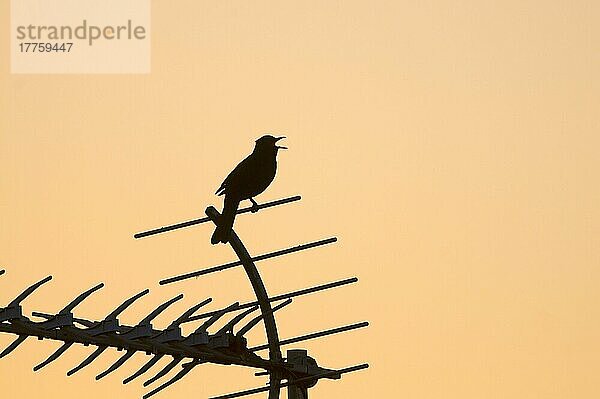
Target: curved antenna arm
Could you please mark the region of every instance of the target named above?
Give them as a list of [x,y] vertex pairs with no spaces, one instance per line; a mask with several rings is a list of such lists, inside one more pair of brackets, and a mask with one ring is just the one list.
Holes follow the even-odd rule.
[[105,320],[107,320],[116,319],[119,314],[121,313],[139,299],[150,292],[149,289],[145,289],[145,290],[133,296],[125,301],[120,305],[112,312],[108,315],[106,316]]
[[0,358],[2,358],[6,356],[16,349],[19,345],[25,341],[29,336],[27,335],[19,335],[17,339],[10,344],[1,354],[0,352]]
[[164,303],[159,306],[147,316],[142,320],[141,320],[139,324],[141,325],[146,324],[148,324],[161,313],[166,310],[169,306],[176,302],[180,300],[184,297],[183,294],[179,294],[179,295]]
[[183,378],[187,374],[196,366],[201,363],[196,362],[192,362],[185,365],[183,365],[182,369],[172,378],[158,387],[144,395],[142,399],[147,399],[154,395]]
[[64,352],[72,346],[73,342],[66,342],[44,361],[33,368],[33,371],[37,371],[59,358]]
[[103,378],[117,369],[121,366],[129,359],[135,354],[135,350],[129,350],[120,358],[107,369],[103,372],[99,374],[94,379],[99,380]]
[[96,350],[85,359],[78,365],[72,369],[67,372],[67,376],[70,376],[90,364],[107,349],[107,346],[99,346]]
[[[253,319],[238,331],[236,335],[240,337],[244,335],[245,334],[262,320],[264,316],[261,314]],[[274,312],[292,303],[292,299],[288,297],[288,299],[272,308],[271,312]]]
[[58,313],[64,314],[67,313],[71,313],[74,308],[82,302],[93,293],[98,290],[104,287],[104,283],[101,283],[81,294],[72,301],[64,308]]
[[13,300],[8,306],[8,307],[19,306],[20,302],[21,302],[30,295],[42,285],[52,280],[52,276],[49,276],[41,280],[34,284],[29,287]]
[[235,302],[212,316],[207,320],[200,326],[195,330],[195,333],[206,331],[210,326],[216,322],[224,315],[230,311],[234,310],[239,306],[239,302]]
[[[265,331],[269,347],[269,360],[276,364],[281,362],[282,358],[276,322],[273,315],[269,297],[261,277],[250,255],[242,242],[233,229],[230,231],[229,243],[232,248],[242,263],[247,276],[250,281],[262,314],[264,315],[264,321]],[[269,399],[279,399],[281,377],[277,371],[273,370],[270,375]],[[221,215],[214,207],[210,206],[205,211],[206,215],[218,226]]]
[[153,377],[144,382],[143,385],[145,387],[151,384],[157,380],[161,378],[174,368],[178,364],[183,360],[183,356],[176,356],[178,357],[174,357],[172,361],[168,364]]
[[130,382],[140,376],[146,372],[164,356],[164,354],[156,354],[143,366],[137,371],[132,375],[123,380],[123,384],[126,384]]
[[184,322],[191,316],[200,308],[212,302],[212,298],[207,298],[207,299],[196,305],[192,307],[185,312],[178,318],[171,323],[168,327],[169,328],[175,328],[177,327]]
[[255,306],[241,313],[236,316],[226,324],[216,333],[217,335],[225,333],[228,331],[232,331],[234,326],[238,323],[244,318],[251,313],[257,310],[259,306]]

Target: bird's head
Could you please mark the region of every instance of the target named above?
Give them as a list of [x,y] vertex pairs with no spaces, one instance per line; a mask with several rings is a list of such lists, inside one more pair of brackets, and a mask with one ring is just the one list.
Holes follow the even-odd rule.
[[256,140],[256,150],[274,150],[276,151],[280,149],[287,149],[287,147],[277,145],[278,141],[285,138],[285,136],[275,137],[271,135],[265,135]]

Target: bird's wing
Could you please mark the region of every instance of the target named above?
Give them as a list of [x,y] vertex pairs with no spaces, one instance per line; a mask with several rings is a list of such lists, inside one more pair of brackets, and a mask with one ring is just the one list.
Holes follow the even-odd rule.
[[216,192],[217,195],[227,194],[228,188],[235,187],[239,185],[241,181],[243,181],[248,169],[247,165],[251,163],[251,154],[243,160],[230,172]]

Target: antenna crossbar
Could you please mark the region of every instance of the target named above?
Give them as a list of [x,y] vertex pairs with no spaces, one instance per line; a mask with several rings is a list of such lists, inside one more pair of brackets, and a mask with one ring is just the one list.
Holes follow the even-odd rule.
[[[344,326],[321,331],[287,339],[280,340],[280,345],[287,345],[295,343],[318,338],[330,335],[336,334],[353,330],[366,327],[370,324],[367,322],[360,322],[353,324]],[[249,348],[249,350],[254,351],[258,351],[263,350],[269,348],[265,344]]]
[[[337,242],[337,237],[332,237],[330,238],[324,239],[291,247],[255,256],[250,259],[254,262],[261,261],[267,259],[293,253]],[[224,270],[243,265],[242,261],[238,260],[239,261],[234,261],[224,264],[176,276],[161,280],[158,284],[164,285],[192,278],[207,274]]]
[[[311,376],[301,378],[281,383],[280,387],[285,387],[309,382],[323,378],[332,378],[337,379],[343,374],[361,370],[368,368],[370,366],[366,363],[337,370],[330,371]],[[237,392],[214,397],[209,398],[212,399],[230,399],[250,395],[257,393],[269,391],[269,386],[266,386]]]
[[[320,291],[338,287],[349,284],[356,283],[359,278],[353,277],[346,279],[337,281],[312,287],[274,296],[269,298],[269,302],[274,302],[313,293]],[[188,318],[187,322],[189,322],[210,317],[223,310],[224,309],[205,313]],[[233,311],[252,307],[258,304],[257,300],[238,305],[235,309],[227,310],[229,311]]]
[[[208,217],[204,217],[195,219],[145,231],[134,234],[134,238],[138,239],[179,229],[205,223],[212,220]],[[240,209],[236,213],[237,215],[251,212],[255,212],[259,210],[268,208],[293,202],[301,200],[301,196],[298,195],[264,203],[249,207]]]

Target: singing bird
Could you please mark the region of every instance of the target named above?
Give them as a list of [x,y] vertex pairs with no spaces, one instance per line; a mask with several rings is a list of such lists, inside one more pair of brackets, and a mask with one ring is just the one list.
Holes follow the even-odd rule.
[[217,195],[225,195],[222,216],[211,238],[211,244],[227,243],[232,229],[236,213],[240,202],[247,199],[251,201],[254,209],[258,210],[258,205],[253,198],[266,190],[274,179],[277,167],[276,157],[279,149],[288,149],[282,146],[278,146],[277,142],[285,137],[276,137],[269,135],[265,135],[256,140],[253,152],[236,166],[223,182],[216,192]]

